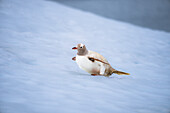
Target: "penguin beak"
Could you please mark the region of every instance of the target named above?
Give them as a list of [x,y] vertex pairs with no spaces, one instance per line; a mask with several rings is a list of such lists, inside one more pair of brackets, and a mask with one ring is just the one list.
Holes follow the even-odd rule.
[[73,47],[72,49],[77,49],[77,47]]

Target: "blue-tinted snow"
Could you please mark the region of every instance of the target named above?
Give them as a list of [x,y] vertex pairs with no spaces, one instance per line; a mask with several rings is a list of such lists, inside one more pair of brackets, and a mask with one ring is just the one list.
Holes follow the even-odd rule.
[[[129,24],[107,19],[88,13],[72,9],[50,1],[32,0],[1,0],[0,7],[0,112],[3,113],[161,113],[168,113],[170,110],[170,53],[170,34],[165,32],[155,31],[148,29],[135,26]],[[110,77],[94,77],[78,68],[75,62],[70,59],[76,55],[76,51],[72,51],[71,48],[81,42],[86,44],[88,49],[95,51],[106,57],[113,67],[119,70],[131,73],[131,76],[123,76],[113,75]]]

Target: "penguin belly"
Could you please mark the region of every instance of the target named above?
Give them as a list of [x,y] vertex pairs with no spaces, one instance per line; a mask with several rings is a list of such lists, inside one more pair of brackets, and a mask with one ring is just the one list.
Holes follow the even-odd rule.
[[91,74],[100,74],[100,70],[101,66],[98,62],[93,62],[89,60],[87,56],[83,56],[77,55],[76,58],[76,62],[81,69]]

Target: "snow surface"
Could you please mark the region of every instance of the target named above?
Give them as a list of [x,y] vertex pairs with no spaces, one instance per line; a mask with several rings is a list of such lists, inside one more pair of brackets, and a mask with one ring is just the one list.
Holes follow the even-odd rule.
[[[33,0],[1,0],[0,3],[0,112],[3,113],[169,113],[170,111],[170,33],[155,31],[112,20],[107,19],[85,12],[66,7],[51,1]],[[110,63],[115,68],[119,70],[131,73],[131,76],[123,76],[113,75],[109,78],[100,76],[96,77],[90,75],[79,68],[75,62],[70,59],[76,55],[76,51],[72,51],[71,48],[79,43],[85,43],[88,49],[95,51],[103,55]]]

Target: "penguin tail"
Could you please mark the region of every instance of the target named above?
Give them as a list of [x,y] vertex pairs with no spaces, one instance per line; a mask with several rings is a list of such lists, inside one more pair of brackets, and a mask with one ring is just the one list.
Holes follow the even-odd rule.
[[131,75],[128,73],[124,72],[113,69],[112,68],[112,73],[114,73],[120,75]]

